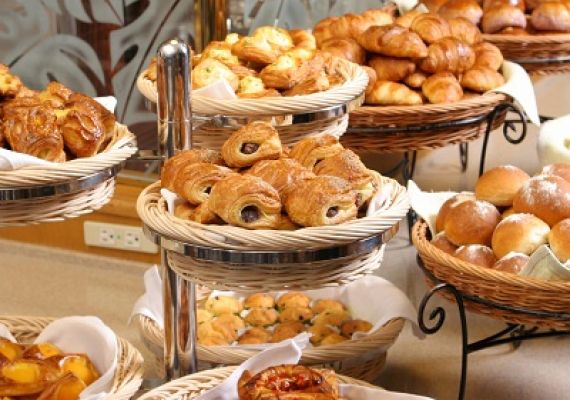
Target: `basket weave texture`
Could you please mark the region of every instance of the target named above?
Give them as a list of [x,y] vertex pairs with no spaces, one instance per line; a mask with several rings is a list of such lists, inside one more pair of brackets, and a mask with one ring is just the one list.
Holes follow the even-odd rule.
[[[109,394],[104,397],[105,400],[128,400],[137,392],[142,382],[143,370],[143,358],[137,349],[127,341],[118,337],[119,351],[119,357],[112,387]],[[19,341],[24,343],[33,341],[49,323],[55,319],[39,317],[0,316],[0,323],[6,325],[15,338]]]
[[[532,312],[543,312],[551,314],[550,316],[532,314],[503,309],[467,300],[465,304],[470,310],[511,323],[563,329],[570,329],[570,320],[565,320],[552,315],[558,313],[570,314],[570,282],[548,281],[525,277],[481,267],[465,262],[446,253],[431,244],[428,237],[429,230],[425,222],[421,221],[413,226],[412,238],[426,269],[439,281],[451,284],[464,294],[492,302],[500,306],[522,309]],[[428,285],[433,286],[433,282],[427,279]],[[452,295],[445,295],[448,299],[453,300]]]
[[[192,399],[222,383],[233,371],[236,367],[224,367],[200,372],[177,379],[167,383],[152,390],[140,397],[139,400],[159,399],[164,400]],[[351,384],[360,386],[378,388],[366,382],[339,375],[338,378],[341,383]]]
[[[390,321],[373,333],[363,339],[355,339],[334,345],[304,349],[300,364],[316,367],[325,367],[335,369],[337,373],[368,381],[374,381],[380,374],[385,364],[387,348],[393,344],[403,329],[404,319],[395,319]],[[214,367],[222,365],[238,365],[260,352],[257,350],[246,349],[233,346],[205,346],[198,344],[198,360],[209,363]],[[148,347],[157,356],[162,357],[164,339],[163,332],[153,320],[143,315],[138,315],[137,321],[140,333]]]

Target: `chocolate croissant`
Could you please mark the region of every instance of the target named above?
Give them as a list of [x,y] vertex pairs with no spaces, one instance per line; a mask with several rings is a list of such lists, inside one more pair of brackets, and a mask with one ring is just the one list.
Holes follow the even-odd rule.
[[436,14],[426,13],[415,18],[409,29],[416,33],[426,42],[430,44],[435,42],[445,37],[451,36],[451,32],[450,27],[446,20]]
[[261,179],[251,175],[232,174],[217,182],[212,188],[208,203],[209,209],[229,224],[250,229],[272,229],[278,227],[281,217],[281,202],[277,190]]
[[231,169],[221,166],[209,163],[195,163],[187,166],[179,170],[174,180],[174,191],[192,205],[198,205],[205,201],[209,196],[212,186],[218,181],[229,175],[234,173]]
[[351,186],[346,180],[332,176],[318,176],[312,179],[303,181],[295,186],[287,195],[284,206],[289,216],[293,222],[306,227],[317,226],[332,225],[342,223],[355,218],[357,214],[356,197],[356,192],[352,190]]
[[224,143],[221,150],[221,154],[227,166],[240,168],[250,166],[261,160],[276,159],[280,158],[283,151],[281,142],[277,131],[270,123],[262,121],[255,121],[246,125],[233,133]]
[[257,162],[254,166],[247,171],[247,174],[261,178],[275,188],[279,193],[282,199],[284,198],[287,190],[295,185],[299,181],[312,178],[315,176],[313,172],[299,164],[296,160],[283,158],[278,160],[265,160]]
[[174,191],[174,187],[175,179],[179,171],[189,165],[199,163],[209,163],[219,165],[223,164],[223,160],[220,153],[216,151],[208,149],[193,149],[180,152],[166,161],[161,171],[161,187]]
[[332,156],[343,150],[343,146],[339,143],[338,138],[331,135],[321,135],[323,136],[305,138],[294,145],[290,152],[289,157],[295,160],[304,167],[311,169],[318,163],[324,159]]
[[399,57],[422,58],[427,56],[427,50],[426,46],[419,35],[401,26],[394,24],[381,26],[373,26],[368,29],[357,37],[357,42],[368,51],[394,57]]
[[475,62],[475,54],[472,48],[467,44],[453,37],[446,37],[430,45],[428,49],[428,56],[422,60],[419,67],[424,71],[433,73],[444,72],[450,72],[456,74],[460,74],[471,68]]

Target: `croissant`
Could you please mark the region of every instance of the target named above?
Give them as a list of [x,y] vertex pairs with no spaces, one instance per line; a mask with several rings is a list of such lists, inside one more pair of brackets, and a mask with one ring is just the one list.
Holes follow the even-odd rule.
[[303,48],[309,50],[314,50],[317,48],[316,39],[314,35],[309,30],[301,29],[296,29],[292,30],[289,30],[289,34],[293,42],[293,43],[296,48]]
[[421,88],[421,87],[426,79],[427,79],[427,75],[421,71],[417,71],[409,75],[404,79],[404,83],[410,87],[416,89]]
[[390,24],[394,22],[393,16],[389,13],[383,10],[378,9],[376,10],[369,10],[360,15],[347,14],[343,17],[348,21],[349,27],[350,37],[355,38],[372,26],[380,26]]
[[462,99],[463,93],[461,86],[453,74],[448,72],[441,72],[433,75],[426,79],[422,86],[422,91],[431,103],[435,104],[456,102]]
[[273,97],[280,96],[280,94],[277,90],[273,89],[267,89],[260,78],[252,76],[247,76],[240,80],[237,92],[238,97],[243,98],[250,98]]
[[399,17],[395,20],[395,24],[396,24],[409,29],[411,26],[415,18],[424,14],[424,13],[421,12],[416,10],[412,10]]
[[373,88],[375,83],[376,83],[377,79],[376,71],[372,68],[368,66],[360,66],[364,69],[368,76],[368,83],[364,93],[368,94]]
[[14,97],[23,86],[20,78],[12,74],[7,66],[3,64],[0,64],[0,98],[5,97]]
[[287,212],[292,221],[302,226],[318,226],[338,224],[355,218],[357,214],[356,199],[356,194],[352,189],[350,184],[343,179],[331,176],[326,176],[322,175],[309,180],[305,180],[294,186],[287,194],[284,205]]
[[488,34],[496,33],[508,27],[514,27],[525,28],[527,23],[524,13],[517,7],[508,4],[504,4],[486,10],[481,22],[481,26],[484,33],[490,33]]
[[281,159],[277,160],[264,160],[258,162],[246,172],[249,174],[261,178],[276,189],[280,195],[281,199],[285,197],[287,190],[293,187],[299,181],[312,178],[315,176],[309,169],[304,167],[294,159]]
[[446,2],[443,6],[439,8],[438,13],[440,15],[444,18],[448,20],[454,18],[462,17],[467,19],[474,24],[477,25],[479,24],[483,15],[483,10],[477,1],[473,0],[451,0]]
[[428,56],[420,62],[420,68],[425,71],[433,73],[444,72],[450,72],[459,74],[471,68],[475,61],[475,54],[471,47],[465,43],[455,38],[449,37],[440,40],[430,45],[428,49]]
[[288,96],[305,95],[318,92],[324,91],[330,89],[330,84],[329,79],[324,71],[321,71],[298,83],[290,89],[283,92],[283,96]]
[[282,147],[277,130],[268,122],[260,121],[255,121],[248,124],[236,131],[226,140],[222,146],[221,152],[226,165],[239,168],[253,165],[257,161],[268,159],[279,159],[282,153]]
[[339,142],[337,137],[330,135],[323,135],[316,137],[311,137],[303,139],[293,146],[290,152],[289,157],[300,163],[303,167],[311,169],[319,162],[326,158],[334,155],[343,150],[342,146]]
[[426,42],[431,44],[445,37],[451,36],[451,32],[450,27],[446,20],[435,14],[427,13],[419,16],[414,19],[412,24],[410,30],[416,33]]
[[239,59],[244,61],[262,65],[266,65],[275,62],[277,58],[281,53],[280,51],[272,47],[266,39],[260,36],[256,37],[243,37],[236,42],[232,47],[232,53],[238,56]]
[[174,192],[194,206],[198,205],[205,201],[209,196],[212,187],[216,182],[233,173],[231,169],[218,165],[207,163],[194,163],[180,169],[174,179]]
[[254,31],[252,36],[255,38],[260,38],[266,41],[274,49],[280,52],[284,52],[290,49],[294,46],[293,40],[287,30],[278,27],[270,26],[263,26],[258,28]]
[[467,44],[472,46],[482,41],[481,33],[478,27],[468,20],[462,17],[459,17],[448,20],[451,32],[451,36],[462,41]]
[[419,36],[415,33],[398,25],[393,24],[382,26],[373,26],[368,29],[357,38],[357,42],[368,51],[394,57],[399,57],[422,58],[427,56],[427,47]]
[[217,182],[212,188],[208,201],[209,209],[229,224],[250,229],[269,229],[276,228],[280,222],[282,205],[277,190],[261,179],[251,175],[232,174]]
[[321,47],[322,43],[327,40],[335,37],[339,38],[339,36],[333,34],[331,27],[333,24],[339,17],[333,17],[328,17],[318,22],[315,26],[313,30],[313,34],[315,37],[317,43],[317,47]]
[[394,81],[399,81],[403,79],[414,72],[416,67],[415,63],[407,59],[386,57],[382,56],[374,56],[369,60],[368,65],[375,70],[377,79],[379,80]]
[[448,0],[422,0],[422,4],[426,6],[426,7],[430,12],[434,12],[437,13],[438,11]]
[[321,44],[321,51],[328,53],[334,56],[343,58],[349,61],[359,64],[363,64],[367,55],[364,50],[355,40],[348,38],[332,38],[325,41]]
[[423,103],[421,96],[417,93],[410,89],[405,85],[394,82],[378,80],[375,83],[370,92],[366,94],[365,103],[377,105],[418,105]]
[[234,72],[224,64],[214,59],[204,59],[192,70],[192,84],[193,88],[200,88],[211,84],[221,79],[224,79],[231,86],[234,91],[237,90],[239,83],[239,78]]
[[532,12],[530,22],[534,28],[540,31],[570,31],[570,9],[567,3],[557,2],[544,2],[537,6]]
[[473,49],[475,53],[475,62],[474,66],[482,66],[490,68],[496,71],[499,70],[503,63],[503,57],[501,52],[499,48],[492,44],[488,42],[482,42],[475,45]]
[[161,187],[174,191],[174,181],[179,171],[189,165],[203,162],[212,164],[221,165],[223,161],[220,153],[216,151],[207,149],[193,149],[184,151],[183,151],[168,159],[164,164],[161,171]]
[[461,79],[461,83],[462,87],[476,92],[483,93],[496,88],[504,84],[505,82],[504,77],[500,73],[493,69],[483,66],[477,66],[464,73]]
[[507,4],[518,7],[519,8],[524,12],[526,11],[526,7],[525,0],[484,0],[483,3],[483,10],[486,10],[500,5]]

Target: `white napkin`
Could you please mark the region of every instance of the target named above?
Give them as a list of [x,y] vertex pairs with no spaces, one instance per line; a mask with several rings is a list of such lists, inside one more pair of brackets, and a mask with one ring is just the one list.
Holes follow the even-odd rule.
[[528,263],[519,275],[545,280],[558,281],[570,281],[570,263],[562,264],[553,253],[549,247],[545,245],[542,245],[532,254]]
[[200,96],[207,97],[212,99],[227,100],[236,99],[237,97],[233,89],[225,79],[221,79],[211,84],[198,89],[193,90],[192,92],[194,96]]
[[[112,387],[117,366],[118,352],[118,345],[117,338],[113,331],[97,317],[83,316],[63,317],[47,325],[34,342],[35,343],[50,342],[66,353],[86,353],[102,376],[81,392],[80,400],[99,400],[104,398]],[[13,340],[12,335],[5,335],[8,328],[0,324],[0,336]]]
[[160,192],[162,197],[166,201],[167,209],[168,212],[173,215],[175,209],[178,204],[184,203],[184,200],[175,193],[165,188],[161,188]]
[[157,323],[161,330],[164,330],[164,315],[163,302],[162,281],[159,270],[157,265],[154,265],[146,271],[144,275],[144,281],[145,293],[138,299],[133,308],[133,310],[129,319],[129,324],[134,316],[138,314],[143,315],[151,319]]
[[429,228],[433,235],[437,234],[436,227],[436,217],[443,203],[456,194],[456,192],[424,192],[417,186],[413,180],[409,180],[407,189],[411,207],[418,215],[421,218],[427,223]]
[[541,165],[543,166],[555,163],[570,163],[570,114],[546,122],[541,126],[538,139],[538,152]]
[[[40,166],[53,165],[58,164],[29,155],[1,148],[0,149],[0,171],[10,171],[19,169],[23,167],[32,166]],[[114,112],[117,102],[116,98],[112,96],[105,97],[98,97],[94,99],[111,112]]]

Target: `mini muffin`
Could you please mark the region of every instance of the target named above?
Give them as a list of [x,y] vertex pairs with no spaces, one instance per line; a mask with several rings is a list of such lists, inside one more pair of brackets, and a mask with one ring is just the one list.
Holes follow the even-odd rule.
[[213,335],[211,336],[207,336],[201,339],[198,339],[198,344],[206,346],[226,346],[230,344],[222,335]]
[[233,324],[226,321],[215,320],[204,324],[211,324],[213,329],[217,332],[221,333],[227,341],[231,343],[236,340],[238,336],[237,331],[233,328]]
[[249,329],[245,332],[238,338],[238,342],[240,345],[251,344],[263,344],[268,343],[272,336],[270,332],[262,328],[254,327]]
[[244,309],[263,308],[274,308],[275,304],[275,300],[271,295],[262,293],[256,293],[247,297],[244,301]]
[[334,311],[327,311],[317,315],[313,321],[313,325],[329,325],[337,327],[340,327],[343,322],[349,320],[349,315],[347,311],[340,311],[342,312]]
[[277,308],[280,310],[290,307],[301,307],[308,308],[310,303],[310,298],[301,292],[288,292],[280,297],[277,301]]
[[370,322],[363,320],[355,319],[357,320],[349,320],[342,323],[340,328],[342,335],[350,339],[355,332],[368,332],[374,326]]
[[326,311],[336,311],[341,312],[346,310],[343,304],[335,300],[329,299],[320,299],[315,302],[312,308],[313,314],[319,314]]
[[340,343],[348,340],[347,338],[335,332],[327,336],[322,340],[320,344],[321,346],[332,345]]
[[319,346],[324,338],[329,335],[336,332],[333,329],[327,325],[314,325],[308,329],[308,332],[312,334],[310,338],[310,342],[315,346]]
[[307,307],[288,307],[283,310],[279,315],[279,320],[281,323],[286,322],[295,322],[293,321],[307,322],[311,320],[313,316],[311,309]]
[[233,314],[226,313],[219,316],[216,320],[222,323],[227,324],[230,326],[236,331],[240,329],[245,328],[245,324],[243,319],[240,316]]
[[236,314],[240,313],[242,311],[243,307],[239,300],[229,296],[212,296],[206,301],[205,305],[205,309],[210,312],[216,316],[227,313]]
[[266,327],[275,324],[279,316],[278,312],[272,308],[252,308],[249,312],[245,318],[245,322],[250,325],[256,327]]
[[305,330],[303,323],[296,321],[290,321],[292,322],[287,322],[279,324],[275,329],[272,336],[271,341],[272,343],[276,343],[284,340],[292,338],[296,336]]
[[198,325],[199,324],[201,324],[205,322],[211,321],[214,317],[214,315],[210,312],[204,309],[197,309],[197,314],[196,316]]

